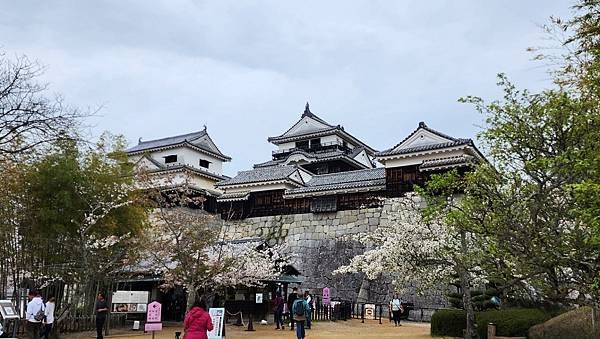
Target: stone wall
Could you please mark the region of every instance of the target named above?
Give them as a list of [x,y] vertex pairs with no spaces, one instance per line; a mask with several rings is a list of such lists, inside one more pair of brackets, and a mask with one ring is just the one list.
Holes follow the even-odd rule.
[[[376,303],[388,301],[393,289],[391,277],[383,277],[374,281],[370,281],[364,278],[364,274],[332,275],[332,272],[340,266],[348,263],[353,256],[364,252],[364,246],[351,238],[353,234],[369,232],[388,224],[387,214],[400,208],[399,204],[386,199],[381,207],[342,211],[330,213],[284,215],[250,218],[228,222],[225,231],[225,240],[261,238],[272,244],[285,243],[294,256],[292,260],[293,266],[300,271],[304,278],[302,289],[309,289],[317,296],[322,288],[327,287],[331,288],[332,297],[362,302],[366,301]],[[430,296],[404,295],[403,299],[425,306],[441,306],[446,303],[441,291],[432,291]]]

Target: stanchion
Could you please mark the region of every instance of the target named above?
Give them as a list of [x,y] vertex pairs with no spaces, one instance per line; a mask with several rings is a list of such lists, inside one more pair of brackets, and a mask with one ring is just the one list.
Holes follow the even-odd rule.
[[249,319],[248,328],[244,331],[255,331],[253,327],[252,316],[252,314],[249,314]]
[[382,324],[382,317],[383,309],[383,305],[380,304],[379,307],[380,310],[379,315],[379,324]]

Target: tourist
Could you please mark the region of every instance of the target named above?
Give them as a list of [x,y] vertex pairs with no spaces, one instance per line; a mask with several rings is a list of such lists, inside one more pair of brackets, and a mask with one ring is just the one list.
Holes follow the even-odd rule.
[[289,319],[290,317],[290,330],[294,331],[293,307],[292,309],[292,307],[295,301],[298,297],[298,289],[299,288],[295,287],[292,289],[292,293],[289,294],[287,300],[287,304],[288,310],[290,314]]
[[400,320],[400,316],[403,311],[402,303],[400,299],[397,294],[394,294],[393,298],[390,302],[389,307],[392,313],[393,318],[395,326],[401,326]]
[[37,291],[31,290],[28,294],[28,302],[26,310],[26,330],[28,339],[39,339],[40,332],[43,319],[44,315],[44,304],[42,299],[40,295]]
[[312,322],[313,304],[313,300],[308,290],[306,290],[304,294],[304,298],[308,306],[307,313],[306,325],[306,329],[311,329]]
[[53,325],[54,321],[55,301],[55,297],[50,297],[47,302],[45,306],[45,319],[43,328],[41,334],[39,335],[45,339],[48,339],[52,330]]
[[96,325],[97,339],[103,339],[103,330],[107,315],[109,310],[105,296],[103,293],[98,293],[97,299],[95,307],[96,315]]
[[184,324],[184,339],[208,339],[207,331],[213,331],[213,325],[212,320],[208,312],[206,312],[206,303],[202,300],[196,300],[191,308],[188,312],[185,317]]
[[305,339],[305,329],[304,325],[306,320],[309,307],[306,301],[302,295],[298,294],[297,298],[294,302],[292,306],[292,310],[293,318],[296,324],[296,335],[298,339]]
[[281,292],[277,292],[276,297],[274,301],[273,312],[274,310],[274,318],[276,325],[276,330],[280,330],[278,329],[284,330],[283,317],[284,304],[285,304],[284,300],[281,295]]

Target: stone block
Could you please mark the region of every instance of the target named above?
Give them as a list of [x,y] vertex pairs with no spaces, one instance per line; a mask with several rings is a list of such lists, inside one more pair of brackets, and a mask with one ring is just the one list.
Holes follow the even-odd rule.
[[368,221],[368,225],[370,226],[374,226],[379,225],[379,218],[369,218]]

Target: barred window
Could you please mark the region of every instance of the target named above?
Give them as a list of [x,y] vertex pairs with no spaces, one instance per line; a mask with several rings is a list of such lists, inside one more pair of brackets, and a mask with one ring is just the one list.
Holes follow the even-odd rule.
[[313,198],[311,205],[311,212],[315,213],[330,212],[335,212],[337,209],[337,196],[327,196],[325,197],[321,197]]

